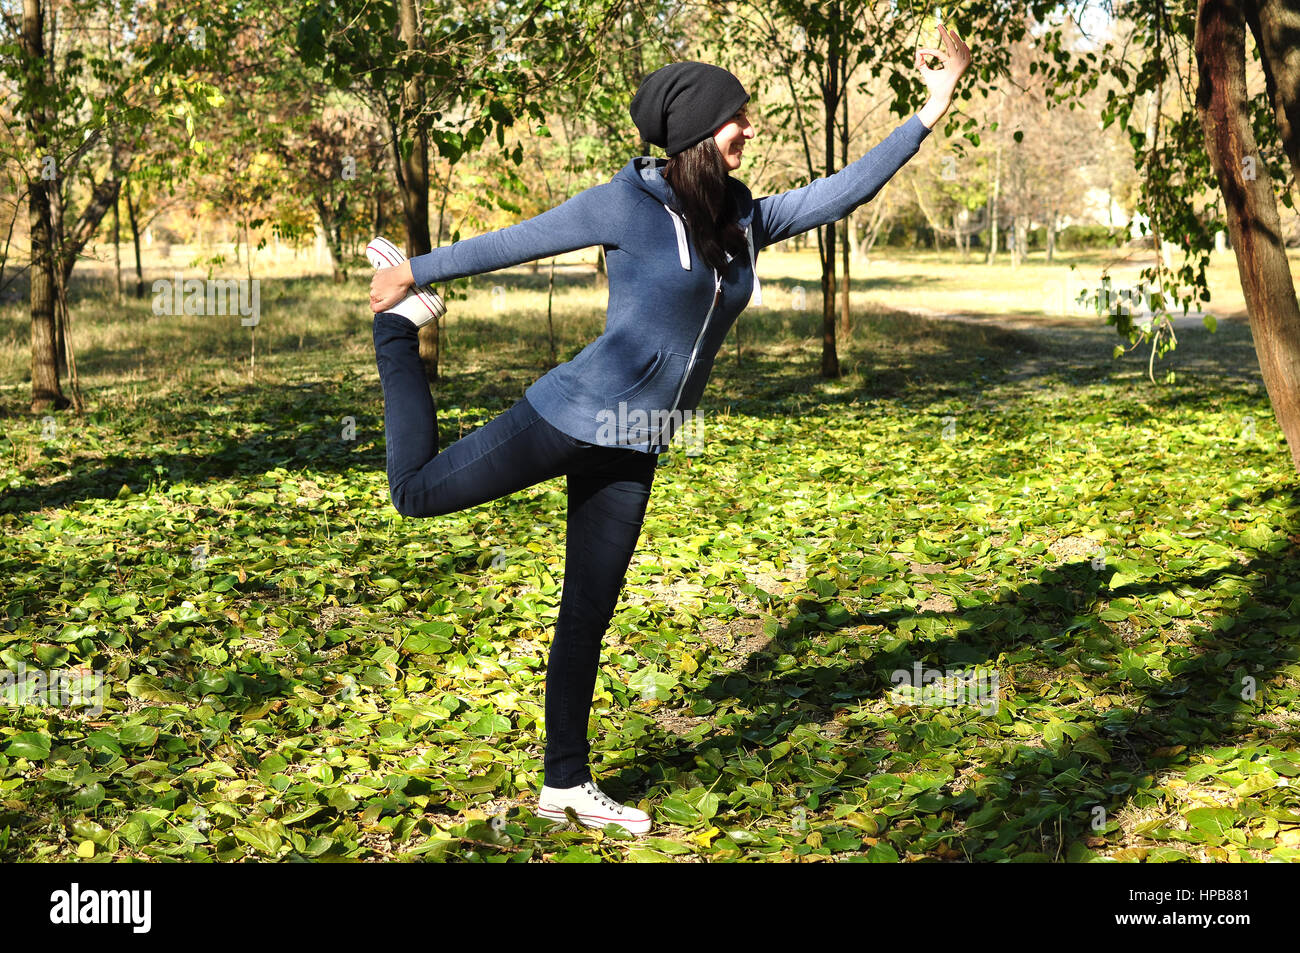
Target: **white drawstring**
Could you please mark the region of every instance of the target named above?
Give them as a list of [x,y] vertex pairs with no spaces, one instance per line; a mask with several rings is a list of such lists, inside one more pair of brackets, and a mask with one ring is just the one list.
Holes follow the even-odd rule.
[[[686,234],[684,225],[679,216],[666,202],[664,206],[672,218],[675,228],[680,262],[683,269],[690,270],[690,258]],[[751,300],[752,304],[762,306],[762,296],[761,287],[756,270],[756,257],[752,233],[752,225],[747,225],[745,231],[753,276],[753,290]],[[729,261],[732,256],[728,255]]]
[[675,212],[665,203],[664,208],[668,211],[673,220],[675,226],[678,246],[679,258],[682,267],[686,270],[690,270],[690,259],[685,230],[683,223]]
[[758,306],[762,306],[762,297],[761,286],[757,275],[755,253],[751,228],[752,224],[746,226],[746,236],[751,262],[751,270],[753,274],[753,292],[751,300],[752,304]]

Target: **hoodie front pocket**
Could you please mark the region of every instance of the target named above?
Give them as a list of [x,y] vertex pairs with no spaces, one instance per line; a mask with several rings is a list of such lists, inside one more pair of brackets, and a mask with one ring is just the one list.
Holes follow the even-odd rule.
[[625,404],[629,410],[641,410],[651,413],[669,411],[673,406],[685,377],[690,355],[665,350],[661,352],[659,358],[649,373],[633,388],[612,400],[613,405]]
[[655,378],[665,366],[667,352],[661,349],[656,351],[648,367],[644,369],[634,384],[611,396],[610,400],[616,404],[620,401],[630,401],[639,395]]
[[652,361],[640,374],[635,384],[605,400],[605,405],[596,412],[595,416],[607,433],[599,442],[622,444],[642,442],[658,435],[668,426],[668,417],[684,378],[689,359],[688,355],[668,350],[659,350]]

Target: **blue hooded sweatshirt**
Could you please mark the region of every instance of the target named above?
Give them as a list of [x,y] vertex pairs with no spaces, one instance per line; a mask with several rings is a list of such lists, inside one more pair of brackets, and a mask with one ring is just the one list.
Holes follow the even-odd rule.
[[410,260],[415,285],[424,286],[495,270],[591,246],[605,246],[609,293],[605,331],[574,357],[550,370],[525,390],[528,401],[547,422],[576,439],[598,445],[614,445],[654,453],[665,452],[675,432],[694,413],[728,331],[748,302],[763,303],[754,264],[759,250],[816,227],[836,222],[875,196],[887,181],[915,154],[930,131],[914,114],[862,158],[801,188],[754,199],[746,185],[729,176],[727,184],[735,196],[748,246],[748,257],[732,258],[721,273],[707,265],[693,246],[677,198],[660,173],[666,160],[647,156],[634,157],[610,181],[586,189],[556,207],[517,224],[447,245]]

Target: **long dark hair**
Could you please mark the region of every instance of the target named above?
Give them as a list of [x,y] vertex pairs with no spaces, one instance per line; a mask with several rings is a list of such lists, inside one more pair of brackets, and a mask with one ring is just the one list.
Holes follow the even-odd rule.
[[706,263],[720,271],[726,268],[726,251],[737,257],[747,250],[745,234],[738,224],[739,211],[735,197],[727,187],[728,171],[725,161],[713,138],[710,137],[668,159],[662,174],[676,196],[699,253]]

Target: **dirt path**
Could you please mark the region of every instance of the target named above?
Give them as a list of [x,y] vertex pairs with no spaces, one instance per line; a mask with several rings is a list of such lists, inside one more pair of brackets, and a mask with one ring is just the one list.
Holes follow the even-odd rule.
[[[1009,378],[1013,380],[1064,372],[1097,371],[1113,367],[1146,375],[1151,349],[1150,343],[1131,345],[1118,336],[1115,327],[1096,320],[1047,317],[991,316],[939,311],[915,305],[896,306],[897,310],[927,318],[956,321],[1016,331],[1031,337],[1039,347],[1038,353],[1027,354]],[[1167,370],[1255,382],[1263,386],[1247,314],[1242,313],[1217,316],[1217,330],[1211,334],[1200,315],[1178,316],[1173,322],[1178,347],[1163,358],[1157,356],[1151,371],[1159,381]],[[1111,357],[1116,344],[1125,344],[1130,350],[1119,358]]]

